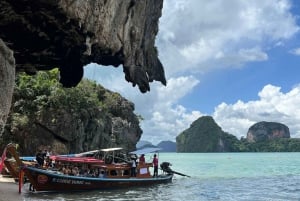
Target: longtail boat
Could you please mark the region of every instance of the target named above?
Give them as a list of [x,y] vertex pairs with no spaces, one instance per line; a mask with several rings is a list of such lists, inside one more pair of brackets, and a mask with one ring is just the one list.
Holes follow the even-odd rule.
[[[152,163],[138,163],[135,170],[135,174],[132,174],[133,172],[130,161],[127,161],[127,158],[123,158],[122,160],[113,154],[108,154],[110,153],[120,149],[121,148],[102,149],[104,160],[93,157],[74,157],[58,156],[55,160],[56,167],[52,168],[44,168],[31,165],[24,165],[20,160],[16,152],[12,147],[10,151],[19,163],[21,167],[19,174],[19,191],[20,193],[24,175],[29,180],[35,191],[77,191],[96,190],[115,189],[120,188],[139,187],[152,185],[171,182],[174,174],[178,174],[184,176],[188,176],[171,170],[169,162],[163,162],[161,165],[161,174],[155,177],[151,175],[149,168],[152,167]],[[131,154],[135,154],[133,151]]]
[[151,176],[142,176],[130,177],[129,170],[130,168],[127,166],[119,166],[111,164],[101,166],[107,174],[102,177],[82,176],[77,176],[62,174],[55,171],[39,169],[34,167],[26,166],[23,170],[25,174],[33,186],[36,191],[72,191],[95,190],[100,190],[120,188],[136,186],[144,186],[163,183],[170,182],[172,179],[173,174],[168,174],[160,175],[154,178]]

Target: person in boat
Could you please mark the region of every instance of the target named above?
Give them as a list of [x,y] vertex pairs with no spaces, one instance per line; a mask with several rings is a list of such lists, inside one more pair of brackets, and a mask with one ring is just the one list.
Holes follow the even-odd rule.
[[83,170],[83,176],[86,177],[90,177],[91,175],[91,170],[88,168],[87,168]]
[[44,155],[41,150],[39,150],[36,155],[36,160],[39,166],[39,167],[43,167],[45,158],[44,159]]
[[102,168],[99,172],[99,177],[101,178],[105,177],[105,173],[103,169]]
[[65,173],[66,175],[70,175],[71,174],[71,170],[69,166],[68,165],[65,169]]
[[72,175],[77,176],[79,176],[79,171],[77,166],[75,166],[72,170]]
[[47,154],[47,150],[45,149],[46,150],[42,151],[42,156],[45,162]]
[[84,176],[85,171],[84,168],[81,167],[79,170],[79,176]]
[[154,167],[154,172],[153,177],[157,177],[158,175],[158,157],[157,159],[156,154],[154,154],[154,157],[152,162]]
[[135,156],[131,156],[131,175],[132,177],[136,177],[136,166],[137,168],[136,157]]
[[146,163],[145,162],[145,159],[144,154],[142,154],[139,159],[139,163],[142,164]]
[[54,168],[54,165],[53,160],[48,157],[46,159],[46,167],[49,168]]
[[50,152],[47,150],[45,150],[45,157],[50,157]]

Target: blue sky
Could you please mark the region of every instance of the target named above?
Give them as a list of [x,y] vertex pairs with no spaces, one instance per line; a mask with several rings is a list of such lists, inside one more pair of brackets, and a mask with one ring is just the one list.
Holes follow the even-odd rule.
[[151,83],[151,91],[146,94],[141,94],[138,89],[125,81],[121,65],[119,68],[105,67],[94,64],[85,67],[85,77],[96,80],[105,87],[117,92],[133,102],[136,107],[135,112],[143,116],[144,120],[141,124],[143,131],[142,139],[157,143],[162,140],[170,140],[175,141],[176,136],[189,127],[192,122],[203,115],[211,115],[222,129],[238,137],[246,136],[248,128],[255,123],[261,121],[272,121],[284,123],[288,126],[292,137],[300,137],[300,28],[300,2],[288,0],[253,0],[249,1],[239,0],[175,0],[165,0],[156,43],[159,53],[159,57],[164,67],[168,83],[166,87],[157,82]]
[[[300,57],[289,53],[289,49],[286,48],[278,50],[272,50],[268,52],[269,60],[260,62],[253,62],[245,64],[242,69],[225,69],[206,74],[201,80],[201,84],[195,88],[195,93],[188,95],[182,99],[181,104],[186,105],[192,108],[196,108],[205,113],[211,113],[215,110],[212,106],[217,105],[221,102],[232,104],[241,99],[244,101],[254,100],[258,98],[258,93],[265,85],[270,84],[281,87],[281,91],[286,93],[299,83],[300,79]],[[300,41],[297,42],[300,46]]]

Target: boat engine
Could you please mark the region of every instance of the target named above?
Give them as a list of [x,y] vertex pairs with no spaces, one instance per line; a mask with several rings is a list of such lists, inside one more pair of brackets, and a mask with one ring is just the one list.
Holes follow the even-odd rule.
[[172,174],[173,172],[173,171],[170,167],[172,164],[168,162],[162,162],[160,165],[160,166],[164,173],[165,172],[169,174]]
[[168,162],[164,162],[160,164],[161,169],[168,174],[177,174],[182,176],[191,177],[189,176],[179,172],[177,172],[171,169],[170,167],[172,164]]

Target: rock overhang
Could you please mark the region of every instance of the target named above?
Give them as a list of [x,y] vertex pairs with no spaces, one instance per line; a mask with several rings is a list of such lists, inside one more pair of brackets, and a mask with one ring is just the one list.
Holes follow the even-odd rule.
[[40,70],[49,70],[58,67],[60,70],[61,83],[66,87],[72,87],[77,85],[83,77],[83,67],[88,64],[93,62],[101,65],[111,65],[117,67],[122,65],[126,80],[139,87],[140,91],[144,93],[150,90],[149,82],[159,81],[166,86],[166,81],[163,66],[158,58],[158,54],[155,45],[155,38],[158,31],[158,23],[161,13],[163,2],[162,0],[147,0],[143,1],[127,0],[120,1],[116,0],[109,1],[103,0],[57,0],[53,1],[41,0],[4,0],[0,2],[0,36],[9,48],[13,50],[16,63],[16,72],[24,71],[29,74],[34,74]]

